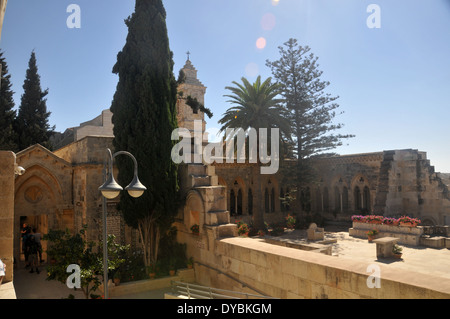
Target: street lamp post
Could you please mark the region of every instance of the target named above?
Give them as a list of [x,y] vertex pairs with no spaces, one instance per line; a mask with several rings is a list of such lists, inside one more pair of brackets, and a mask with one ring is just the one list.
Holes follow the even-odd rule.
[[115,180],[113,174],[113,162],[115,157],[119,155],[126,155],[132,158],[134,165],[134,176],[132,182],[124,189],[128,191],[129,195],[136,198],[141,196],[147,188],[139,182],[138,173],[138,167],[136,159],[131,153],[124,151],[119,151],[113,154],[108,147],[107,152],[108,157],[104,165],[104,184],[99,187],[100,190],[103,197],[102,201],[103,211],[103,255],[104,287],[105,299],[109,299],[108,284],[108,264],[107,241],[107,199],[113,199],[117,197],[123,189]]

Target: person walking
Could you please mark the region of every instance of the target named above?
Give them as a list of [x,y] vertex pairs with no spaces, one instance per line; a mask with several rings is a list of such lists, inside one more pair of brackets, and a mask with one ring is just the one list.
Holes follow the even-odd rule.
[[28,254],[27,242],[31,234],[31,228],[25,223],[24,222],[23,227],[21,232],[22,240],[22,249],[24,254],[25,264],[26,262],[25,268],[28,268],[30,265]]
[[32,229],[35,240],[36,243],[38,247],[39,261],[41,263],[45,262],[44,261],[42,258],[42,249],[41,238],[41,234],[37,232],[37,229],[35,228]]
[[28,256],[31,268],[30,273],[32,273],[35,271],[32,269],[35,269],[37,274],[39,274],[40,273],[38,267],[38,246],[36,242],[35,238],[33,234],[30,234],[30,235],[27,240],[27,246]]

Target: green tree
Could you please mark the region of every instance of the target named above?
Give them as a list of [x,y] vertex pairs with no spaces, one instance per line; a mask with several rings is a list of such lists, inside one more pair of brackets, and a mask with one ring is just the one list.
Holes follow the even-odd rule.
[[39,144],[50,149],[51,147],[49,140],[54,131],[54,127],[50,127],[49,122],[49,117],[51,113],[47,111],[46,100],[45,98],[48,93],[48,89],[43,91],[41,88],[40,78],[36,61],[36,56],[34,51],[32,51],[27,70],[23,86],[24,92],[21,97],[21,105],[20,103],[17,119],[18,145],[19,149],[24,149],[35,144]]
[[[290,126],[285,114],[285,110],[282,105],[283,100],[279,98],[281,92],[279,84],[273,84],[270,77],[262,83],[260,75],[252,85],[244,76],[241,80],[243,83],[231,82],[235,85],[227,88],[232,93],[225,96],[231,99],[226,101],[234,105],[227,110],[219,121],[222,126],[220,130],[222,133],[228,128],[241,128],[246,132],[253,127],[258,133],[260,128],[267,128],[269,133],[271,128],[279,128],[281,139],[288,139],[290,135]],[[254,222],[254,227],[260,230],[264,229],[264,219],[262,201],[257,200],[255,205]],[[256,174],[256,198],[262,198],[261,179],[259,170]],[[258,155],[258,161],[257,166],[261,165]],[[234,138],[234,136],[230,136],[226,138]]]
[[[97,290],[101,283],[99,276],[103,275],[103,261],[102,246],[96,247],[96,243],[86,241],[85,238],[86,225],[77,234],[71,235],[68,230],[64,231],[60,230],[50,230],[49,233],[44,235],[43,240],[49,240],[49,247],[47,251],[48,256],[56,261],[48,265],[47,271],[48,275],[47,280],[55,280],[65,284],[69,275],[67,269],[69,265],[78,265],[80,268],[80,287],[87,299]],[[116,269],[125,261],[124,256],[129,247],[115,243],[115,235],[109,235],[107,244],[108,246],[108,270],[112,271]]]
[[335,148],[342,145],[342,140],[354,136],[337,134],[333,132],[342,128],[343,124],[333,122],[339,105],[335,101],[339,98],[325,92],[330,83],[321,79],[323,72],[319,70],[318,58],[311,53],[309,46],[301,47],[296,40],[291,38],[284,45],[279,47],[280,59],[273,61],[266,60],[266,65],[271,68],[272,74],[281,87],[282,93],[291,123],[293,137],[292,154],[296,161],[293,171],[289,171],[286,175],[291,177],[290,182],[296,186],[297,194],[301,194],[305,186],[313,180],[315,175],[310,165],[310,159],[316,156],[332,155],[325,153]]
[[[175,143],[171,138],[171,133],[177,126],[176,112],[177,84],[173,72],[172,52],[170,51],[166,25],[166,13],[161,0],[137,0],[134,13],[125,21],[128,28],[128,34],[125,46],[117,57],[117,62],[113,68],[113,73],[118,74],[119,80],[111,107],[113,115],[114,135],[113,145],[117,151],[124,150],[131,152],[136,158],[139,164],[139,173],[141,181],[148,189],[138,200],[122,193],[119,206],[128,225],[138,229],[143,247],[145,265],[156,264],[160,239],[171,224],[177,208],[177,194],[178,190],[177,165],[171,160],[171,150]],[[128,183],[133,175],[132,161],[118,157],[117,162],[119,183],[124,184]]]
[[18,150],[15,141],[16,138],[15,133],[14,126],[16,115],[16,111],[13,109],[15,105],[14,103],[13,96],[14,92],[11,90],[12,85],[10,80],[11,76],[8,72],[7,64],[3,56],[3,52],[0,52],[1,73],[0,94],[0,150],[8,150],[16,152]]

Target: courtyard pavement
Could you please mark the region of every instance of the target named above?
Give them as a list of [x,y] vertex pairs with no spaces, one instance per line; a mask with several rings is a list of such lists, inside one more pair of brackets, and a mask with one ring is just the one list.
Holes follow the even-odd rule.
[[[376,244],[372,243],[368,243],[367,239],[362,239],[350,237],[347,230],[339,229],[330,229],[326,228],[325,239],[337,239],[337,242],[333,244],[333,257],[348,259],[358,262],[381,263],[387,264],[393,268],[436,276],[445,280],[450,280],[450,249],[438,249],[419,246],[418,247],[403,245],[403,255],[401,260],[389,259],[377,260],[376,253]],[[70,294],[74,295],[76,299],[84,299],[84,294],[80,291],[76,291],[59,282],[46,280],[45,263],[41,268],[41,274],[31,273],[20,264],[17,270],[15,269],[13,283],[5,283],[0,286],[0,299],[56,299],[67,298]],[[164,299],[164,292],[170,292],[170,286],[166,289],[162,289],[149,291],[137,294],[115,297],[112,299]],[[283,238],[294,240],[304,241],[306,236],[306,231],[295,230],[285,234]]]

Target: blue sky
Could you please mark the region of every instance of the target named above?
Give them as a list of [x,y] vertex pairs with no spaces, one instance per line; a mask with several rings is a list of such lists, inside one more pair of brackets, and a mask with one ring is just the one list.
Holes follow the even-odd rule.
[[[186,51],[191,51],[191,60],[198,71],[198,77],[207,88],[206,105],[214,112],[214,118],[207,119],[207,129],[213,132],[220,126],[216,123],[230,106],[223,95],[228,93],[224,88],[244,76],[253,82],[259,74],[264,79],[272,75],[264,61],[279,59],[278,47],[291,38],[295,38],[318,57],[323,80],[331,81],[327,92],[340,97],[337,101],[344,114],[336,116],[336,121],[346,124],[340,133],[357,135],[335,151],[341,154],[350,154],[409,148],[425,151],[437,171],[450,172],[449,122],[450,114],[450,0],[278,0],[165,0],[170,46],[174,54],[175,76],[186,61]],[[124,21],[134,10],[135,0],[10,0],[7,5],[0,46],[3,51],[12,77],[16,109],[19,105],[23,82],[31,51],[35,50],[43,89],[49,88],[47,107],[52,112],[50,122],[59,132],[98,116],[102,110],[110,107],[118,79],[111,71],[118,53],[126,42],[127,30]],[[77,4],[81,9],[81,29],[70,29],[65,22],[70,14],[66,10],[70,4]],[[381,28],[369,28],[366,22],[371,13],[366,10],[370,4],[377,4],[381,10]],[[262,37],[267,41],[264,48],[257,48],[257,39]]]

